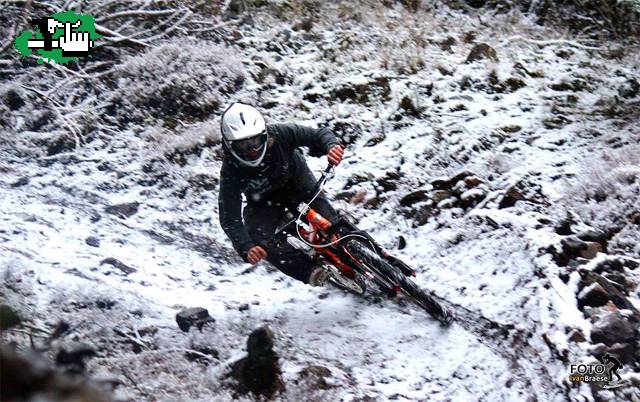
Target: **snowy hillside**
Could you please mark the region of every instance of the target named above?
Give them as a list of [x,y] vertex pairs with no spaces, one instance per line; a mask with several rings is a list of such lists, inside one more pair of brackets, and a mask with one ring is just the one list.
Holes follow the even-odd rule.
[[[252,394],[242,394],[229,374],[234,363],[245,355],[248,334],[265,324],[272,330],[285,387],[273,398],[284,401],[601,401],[640,400],[640,312],[640,52],[636,37],[603,38],[552,23],[545,24],[516,8],[471,8],[459,2],[331,2],[268,0],[239,2],[167,2],[165,15],[151,2],[88,2],[77,10],[94,15],[107,32],[93,60],[67,65],[39,65],[4,48],[0,65],[0,302],[18,312],[23,324],[2,332],[2,346],[13,342],[20,353],[36,347],[52,362],[62,351],[88,347],[95,355],[86,359],[85,377],[113,390],[113,400],[256,400]],[[217,197],[221,159],[218,114],[235,99],[252,102],[270,121],[329,127],[347,145],[345,159],[326,189],[335,206],[350,213],[375,239],[417,270],[416,282],[452,307],[460,318],[449,328],[443,328],[424,312],[401,301],[360,299],[331,288],[314,288],[297,282],[264,263],[253,266],[241,262],[219,225]],[[594,362],[607,352],[621,360],[624,385],[612,390],[569,381],[570,364]],[[205,307],[215,322],[183,332],[176,323],[176,314],[188,307]],[[62,10],[63,2],[41,2],[27,11],[35,17]],[[124,10],[156,10],[156,14],[104,18]],[[326,158],[307,159],[316,173],[326,167]],[[5,13],[22,11],[22,2],[14,2]]]

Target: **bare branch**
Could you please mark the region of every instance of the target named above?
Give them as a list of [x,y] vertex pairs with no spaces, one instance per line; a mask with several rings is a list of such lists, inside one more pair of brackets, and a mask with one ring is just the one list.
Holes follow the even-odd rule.
[[149,44],[139,40],[132,38],[136,35],[129,36],[125,36],[115,31],[109,29],[99,24],[95,24],[95,28],[98,33],[111,36],[117,38],[109,43],[114,43],[121,42],[125,41],[133,43],[146,48],[150,46]]
[[170,15],[178,11],[177,9],[168,9],[166,10],[130,10],[119,12],[114,13],[97,19],[96,21],[101,23],[107,21],[119,18],[128,17],[142,17],[157,16]]

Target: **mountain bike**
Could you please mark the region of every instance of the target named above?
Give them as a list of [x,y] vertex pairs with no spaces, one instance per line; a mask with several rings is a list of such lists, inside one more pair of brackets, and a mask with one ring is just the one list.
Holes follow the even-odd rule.
[[[340,213],[338,221],[333,224],[309,206],[322,191],[327,181],[333,177],[333,168],[330,164],[324,171],[315,186],[313,199],[289,208],[281,224],[277,227],[273,238],[276,243],[288,242],[293,246],[306,252],[314,258],[316,264],[326,270],[327,281],[332,285],[363,297],[372,286],[381,293],[392,298],[401,295],[418,305],[445,326],[449,326],[454,317],[450,311],[439,303],[430,293],[417,286],[409,277],[416,277],[416,272],[406,264],[386,251],[367,233],[357,228],[351,219],[345,213]],[[293,213],[296,208],[298,214]]]

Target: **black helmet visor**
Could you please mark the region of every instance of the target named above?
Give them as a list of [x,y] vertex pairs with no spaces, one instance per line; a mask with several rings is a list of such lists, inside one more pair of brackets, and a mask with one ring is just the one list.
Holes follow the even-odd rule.
[[236,153],[243,158],[248,157],[253,157],[256,153],[260,151],[265,144],[267,139],[266,131],[263,132],[255,136],[248,138],[240,140],[236,140],[231,142],[231,146]]

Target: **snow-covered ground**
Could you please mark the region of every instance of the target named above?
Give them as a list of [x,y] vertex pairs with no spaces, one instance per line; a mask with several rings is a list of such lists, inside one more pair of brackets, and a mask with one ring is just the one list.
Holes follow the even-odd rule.
[[[491,401],[638,400],[637,312],[609,303],[603,307],[578,308],[579,269],[596,270],[599,262],[622,261],[628,301],[638,307],[638,281],[640,205],[640,93],[624,98],[618,91],[640,73],[638,47],[617,48],[615,43],[580,45],[562,30],[539,26],[518,12],[487,16],[428,6],[414,13],[402,7],[348,2],[275,8],[271,7],[252,9],[253,24],[233,22],[223,31],[246,77],[238,92],[222,98],[223,103],[242,98],[262,107],[269,121],[329,126],[349,144],[345,159],[327,188],[336,205],[354,215],[359,226],[419,272],[415,282],[460,308],[461,321],[445,330],[419,309],[390,301],[377,302],[298,283],[262,263],[253,268],[239,260],[217,222],[217,187],[220,164],[216,114],[203,123],[185,123],[174,130],[154,122],[119,131],[97,132],[80,148],[50,156],[36,146],[48,135],[26,128],[30,111],[18,108],[9,115],[1,136],[0,189],[0,268],[4,272],[3,301],[16,307],[36,327],[50,331],[60,319],[70,323],[73,330],[55,344],[75,341],[91,343],[99,353],[87,366],[94,377],[120,379],[114,396],[129,400],[230,400],[233,396],[226,374],[229,364],[242,356],[249,332],[266,322],[274,332],[286,389],[277,398],[290,401],[479,400]],[[593,362],[608,346],[589,341],[592,323],[604,310],[628,313],[636,335],[629,342],[632,359],[621,372],[628,385],[609,392],[568,382],[570,363]],[[466,169],[482,184],[460,184],[462,193],[476,186],[482,199],[470,205],[458,202],[451,187],[440,204],[422,199],[410,206],[401,200],[420,189],[435,199],[434,178],[449,178]],[[575,237],[592,227],[605,233],[606,249],[589,242],[595,253],[574,255],[561,246],[573,235],[557,229],[570,211],[575,214]],[[175,313],[194,305],[207,308],[216,323],[185,334],[176,327]],[[215,347],[219,355],[204,364],[187,360],[185,352]],[[478,42],[492,46],[497,57],[464,62]],[[303,378],[304,369],[314,365],[331,371],[321,384]],[[108,206],[136,202],[138,206],[127,218],[105,211]],[[20,84],[37,87],[17,78],[2,85],[28,93]],[[7,331],[2,337],[27,344],[24,333]],[[121,81],[112,93],[126,94],[131,81]],[[313,170],[320,171],[327,161],[309,158]],[[126,65],[144,69],[144,55]],[[149,64],[157,65],[164,52],[155,52]],[[206,53],[193,61],[206,66]]]

